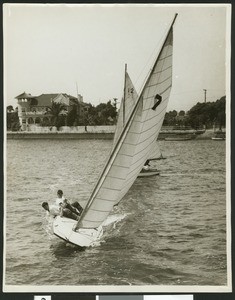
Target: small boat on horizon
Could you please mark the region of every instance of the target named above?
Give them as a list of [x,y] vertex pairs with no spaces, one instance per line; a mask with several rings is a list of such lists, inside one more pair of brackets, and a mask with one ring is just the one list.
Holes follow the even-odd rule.
[[226,138],[226,133],[222,131],[217,131],[213,134],[215,135],[210,139],[218,141],[225,140]]
[[227,138],[223,137],[213,137],[210,139],[220,141],[222,140],[225,140]]

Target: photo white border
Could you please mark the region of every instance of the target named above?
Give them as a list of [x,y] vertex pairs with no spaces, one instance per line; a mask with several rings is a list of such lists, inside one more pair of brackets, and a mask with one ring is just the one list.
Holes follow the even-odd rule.
[[[226,224],[227,234],[226,238],[227,244],[227,285],[219,286],[202,286],[172,285],[124,286],[120,285],[116,286],[110,285],[90,285],[82,286],[42,285],[5,285],[6,259],[6,251],[5,247],[6,235],[6,215],[4,212],[4,225],[3,232],[4,236],[3,259],[3,292],[9,292],[13,293],[17,292],[22,293],[29,292],[33,293],[38,292],[43,292],[80,293],[150,293],[189,293],[227,293],[232,291],[232,287],[231,232],[231,139],[231,69],[231,13],[232,15],[231,4],[224,3],[202,4],[190,4],[186,3],[176,4],[152,4],[148,3],[144,4],[133,3],[119,4],[102,4],[98,3],[94,4],[57,4],[29,3],[25,4],[21,3],[5,3],[3,6],[3,34],[4,34],[6,25],[4,16],[7,12],[7,9],[12,6],[46,6],[50,7],[67,6],[71,7],[76,6],[97,6],[102,7],[111,6],[135,6],[144,7],[148,6],[169,7],[205,7],[225,7],[227,11],[226,38],[226,220]],[[4,175],[4,208],[6,206],[7,166],[6,145],[7,141],[6,118],[6,114],[4,114]],[[3,58],[5,62],[7,50],[4,41],[4,36],[3,37]],[[6,83],[4,79],[4,96],[6,93]],[[4,67],[4,77],[5,79],[7,70]],[[6,111],[6,104],[4,101],[4,111]]]

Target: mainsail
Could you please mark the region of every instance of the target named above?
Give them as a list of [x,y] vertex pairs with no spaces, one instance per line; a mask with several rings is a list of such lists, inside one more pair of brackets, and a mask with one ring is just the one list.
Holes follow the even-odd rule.
[[127,121],[112,150],[109,158],[103,170],[79,221],[76,226],[75,230],[79,228],[97,228],[107,217],[113,208],[114,204],[119,202],[129,189],[134,182],[148,157],[158,136],[164,117],[170,94],[172,83],[172,67],[173,45],[173,25],[177,15],[176,15],[167,34],[166,38],[163,45],[140,95],[133,108]]

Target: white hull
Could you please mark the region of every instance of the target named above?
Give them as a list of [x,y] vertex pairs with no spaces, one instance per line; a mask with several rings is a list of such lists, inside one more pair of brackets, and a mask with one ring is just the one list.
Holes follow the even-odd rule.
[[81,247],[87,247],[91,246],[102,237],[103,231],[102,226],[101,226],[96,229],[84,229],[86,228],[79,229],[75,232],[73,229],[77,223],[77,221],[75,220],[63,217],[57,216],[54,221],[53,224],[53,233],[60,238],[68,242]]
[[216,137],[212,137],[212,140],[225,140],[225,138]]
[[155,176],[160,174],[158,170],[156,169],[149,169],[151,170],[141,171],[138,176],[139,177],[144,177]]

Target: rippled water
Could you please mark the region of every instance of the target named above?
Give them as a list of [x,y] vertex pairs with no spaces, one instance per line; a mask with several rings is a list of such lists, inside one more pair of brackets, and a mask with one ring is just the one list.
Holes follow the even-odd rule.
[[137,179],[133,186],[112,214],[112,219],[117,221],[108,226],[100,244],[81,252],[52,235],[45,213],[41,206],[42,201],[54,202],[57,189],[62,189],[69,200],[77,200],[84,206],[112,145],[112,141],[100,140],[9,140],[7,146],[7,161],[6,240],[6,285],[156,285],[227,285],[226,252],[226,208],[225,185],[225,143],[213,141],[196,141],[160,142],[160,148],[167,159],[156,162],[161,175],[154,177]]

